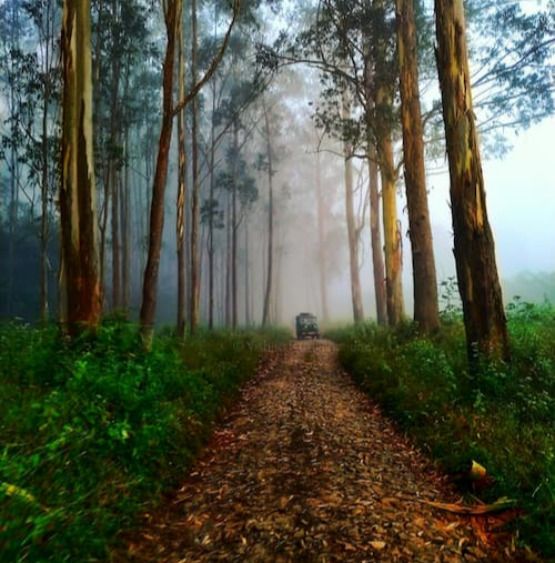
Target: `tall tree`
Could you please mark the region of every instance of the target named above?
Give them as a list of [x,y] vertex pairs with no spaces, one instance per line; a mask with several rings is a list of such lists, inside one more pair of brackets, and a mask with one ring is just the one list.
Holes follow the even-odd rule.
[[155,317],[158,276],[164,223],[164,200],[174,116],[178,115],[197,95],[216,70],[225,53],[231,32],[239,12],[239,0],[234,1],[232,18],[219,50],[212,60],[204,75],[198,81],[194,82],[189,92],[174,105],[172,101],[173,93],[175,53],[177,40],[179,19],[182,12],[182,0],[168,0],[164,5],[164,15],[167,39],[163,70],[163,113],[150,210],[149,245],[143,284],[143,296],[140,315],[141,333],[145,346],[150,346]]
[[438,72],[442,96],[443,114],[450,174],[450,194],[453,220],[454,248],[458,282],[462,300],[468,352],[471,362],[476,360],[477,355],[489,359],[509,359],[509,345],[502,296],[497,270],[493,236],[487,215],[485,193],[479,146],[473,109],[465,30],[464,4],[462,0],[435,0],[436,33],[438,46],[436,51]]
[[262,323],[264,327],[269,323],[270,317],[270,308],[272,292],[273,271],[274,249],[274,201],[273,178],[274,172],[273,165],[270,122],[268,112],[263,98],[263,105],[265,129],[266,152],[268,180],[268,238],[267,261],[266,284],[264,297],[263,316]]
[[61,187],[59,195],[62,243],[62,276],[63,320],[71,334],[84,327],[92,329],[97,327],[101,314],[101,300],[95,213],[95,182],[93,150],[90,0],[65,0],[63,8],[62,36],[61,40],[63,73],[62,158],[62,169]]
[[401,104],[401,119],[403,139],[405,179],[413,268],[414,312],[414,320],[424,332],[430,332],[439,328],[439,317],[436,272],[426,186],[424,155],[424,137],[420,104],[416,30],[414,7],[414,0],[396,0],[397,42],[397,49],[399,64]]
[[20,70],[18,62],[21,58],[20,43],[21,28],[20,17],[20,0],[14,0],[6,5],[6,11],[9,11],[8,22],[9,36],[7,54],[7,73],[8,89],[7,102],[10,114],[10,134],[9,138],[10,154],[8,161],[10,173],[10,181],[8,243],[7,286],[7,315],[13,314],[12,309],[14,289],[14,273],[16,230],[19,211],[20,165],[19,151],[22,140],[18,130],[18,119],[15,117],[21,106],[21,98],[22,90]]
[[49,114],[52,98],[56,95],[54,71],[56,56],[54,25],[56,6],[52,0],[46,0],[42,10],[31,11],[31,15],[35,21],[39,34],[39,42],[41,46],[42,103],[41,140],[41,216],[40,239],[40,317],[43,324],[48,320],[49,308],[49,290],[48,285],[49,263],[48,254],[49,232],[49,203],[51,188],[51,147]]
[[323,194],[321,172],[321,157],[319,149],[316,154],[316,180],[315,184],[316,190],[317,216],[318,240],[318,260],[321,307],[322,318],[325,323],[329,318],[329,313],[327,291],[327,266],[325,236],[326,214],[326,207]]
[[235,119],[233,127],[233,158],[232,169],[231,192],[231,327],[236,330],[238,322],[238,276],[237,267],[238,245],[238,194],[239,188],[237,178],[239,171],[238,161],[239,155],[239,122]]
[[[177,335],[182,338],[185,333],[186,285],[185,226],[186,204],[186,187],[187,165],[185,142],[185,108],[178,113],[178,146],[177,150],[178,160],[176,215],[177,285]],[[179,17],[178,44],[178,90],[179,100],[185,96],[185,76],[184,49],[183,16]]]
[[[192,101],[192,124],[191,131],[192,151],[191,155],[192,161],[191,228],[191,282],[190,311],[190,329],[192,334],[196,329],[200,319],[201,260],[200,255],[200,186],[199,163],[199,124],[200,114],[198,98],[195,96]],[[193,84],[197,83],[198,47],[198,37],[197,4],[196,0],[191,0],[192,39],[191,48],[191,71]]]
[[[332,107],[347,87],[357,108],[349,128],[349,139],[355,150],[365,144],[365,152],[369,159],[378,162],[382,183],[385,268],[383,262],[379,228],[379,196],[376,183],[371,184],[370,196],[372,226],[372,239],[377,312],[381,322],[386,308],[389,324],[395,325],[403,318],[404,310],[401,276],[402,272],[402,238],[397,214],[396,187],[397,174],[392,142],[395,119],[394,97],[396,80],[396,65],[394,61],[394,35],[390,10],[391,4],[380,0],[360,4],[354,1],[338,2],[327,0],[320,4],[316,21],[283,56],[271,51],[265,54],[269,60],[278,57],[287,62],[303,62],[321,70],[323,86],[320,108],[316,112],[316,124],[328,133],[335,134],[344,130],[344,124]],[[370,178],[374,177],[372,166]]]
[[372,254],[373,276],[375,296],[377,323],[381,325],[387,325],[387,308],[384,260],[380,224],[380,214],[379,175],[376,150],[372,141],[369,141],[368,152],[369,182],[370,227]]
[[[352,162],[353,154],[353,147],[349,140],[349,136],[346,132],[343,142],[344,160],[345,207],[346,211],[350,269],[351,295],[353,310],[353,315],[355,323],[361,322],[364,318],[360,277],[359,260],[359,239],[356,222],[354,209],[353,178]],[[342,99],[342,118],[347,124],[351,116],[351,105],[348,97],[348,93],[344,91]]]
[[368,164],[369,186],[370,226],[374,290],[377,322],[381,325],[386,325],[388,320],[387,311],[386,284],[384,257],[380,225],[381,214],[380,209],[379,177],[378,158],[376,146],[375,115],[375,103],[374,99],[375,81],[375,63],[373,54],[371,34],[370,30],[366,29],[363,35],[364,39],[363,82],[362,86],[364,95],[364,116],[366,131],[366,153]]
[[209,199],[207,203],[208,209],[208,282],[208,326],[211,331],[214,327],[214,316],[215,298],[214,294],[215,272],[215,266],[214,262],[215,258],[215,215],[217,212],[217,203],[215,199],[215,174],[216,140],[215,136],[216,126],[215,122],[216,100],[216,77],[214,77],[212,83],[212,102],[211,129],[210,158],[210,178]]
[[393,133],[393,100],[395,83],[394,76],[395,65],[392,59],[390,46],[391,40],[391,25],[384,0],[374,0],[374,35],[375,45],[373,51],[375,69],[374,108],[374,130],[381,178],[383,214],[386,292],[388,319],[390,325],[395,326],[401,322],[404,314],[404,303],[402,285],[402,235],[397,211],[396,190],[397,171],[395,165],[392,137]]
[[166,51],[163,67],[163,96],[162,121],[152,196],[150,216],[149,241],[148,255],[143,284],[143,298],[140,314],[141,332],[145,347],[150,346],[155,317],[158,277],[164,222],[164,198],[173,125],[173,105],[172,100],[175,57],[178,27],[182,10],[182,0],[169,0],[164,7],[164,15],[167,38]]
[[[111,201],[111,225],[112,247],[112,311],[121,308],[121,264],[120,241],[120,211],[119,207],[120,197],[119,175],[121,167],[121,102],[119,93],[120,87],[122,65],[121,57],[112,52],[111,68],[110,137],[108,150],[109,154],[108,175],[108,186],[107,193]],[[115,47],[121,42],[121,24],[120,5],[119,0],[111,0],[111,14],[112,42]],[[105,201],[107,213],[108,206]]]

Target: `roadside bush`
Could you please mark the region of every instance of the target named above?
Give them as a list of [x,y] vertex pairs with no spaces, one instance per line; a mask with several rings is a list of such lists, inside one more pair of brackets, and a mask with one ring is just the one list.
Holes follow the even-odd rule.
[[155,502],[163,491],[175,485],[207,436],[216,417],[234,398],[240,385],[253,374],[265,346],[283,342],[288,336],[283,333],[205,333],[179,344],[171,335],[155,338],[151,353],[143,353],[139,346],[135,327],[121,323],[110,323],[103,327],[94,339],[85,336],[73,343],[65,342],[54,328],[39,330],[15,324],[0,327],[0,550],[2,561],[78,561],[107,558],[107,547],[121,530],[130,527],[145,502]]
[[555,555],[555,399],[555,310],[548,304],[538,306],[522,303],[517,300],[508,309],[512,356],[511,364],[483,365],[477,373],[470,373],[467,368],[464,326],[453,312],[445,320],[439,333],[432,338],[422,338],[405,326],[394,331],[367,324],[335,331],[330,336],[340,344],[340,360],[358,383],[383,406],[385,411],[449,472],[462,472],[473,458],[484,465],[496,481],[485,494],[488,501],[503,495],[516,498],[525,513],[519,524],[524,539],[550,557]]

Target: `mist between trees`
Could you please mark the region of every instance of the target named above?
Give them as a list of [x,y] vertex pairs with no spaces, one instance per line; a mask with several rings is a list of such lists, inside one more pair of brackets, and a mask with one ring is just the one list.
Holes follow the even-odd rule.
[[[294,2],[169,0],[161,4],[137,0],[66,0],[61,8],[54,0],[0,2],[0,191],[0,316],[34,320],[61,319],[67,328],[96,325],[102,315],[115,314],[139,320],[147,337],[155,322],[193,331],[200,325],[237,327],[264,324],[290,324],[298,311],[314,311],[325,321],[372,318],[394,326],[412,315],[425,333],[438,327],[443,284],[456,271],[469,344],[495,357],[509,357],[494,239],[495,225],[489,224],[485,193],[490,187],[481,160],[511,157],[510,146],[515,134],[553,115],[553,48],[555,41],[553,2],[455,1]],[[553,274],[535,274],[538,290],[529,298],[553,297]],[[450,193],[432,188],[437,174],[450,172]],[[516,279],[505,282],[509,292],[523,293]],[[442,219],[429,212],[429,196],[432,212],[444,201]]]

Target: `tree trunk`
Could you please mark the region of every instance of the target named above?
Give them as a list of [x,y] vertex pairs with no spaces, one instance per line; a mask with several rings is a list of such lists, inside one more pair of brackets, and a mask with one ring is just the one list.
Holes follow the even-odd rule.
[[[374,15],[378,19],[376,31],[377,35],[373,40],[370,48],[371,62],[367,76],[366,90],[374,97],[367,100],[374,113],[373,126],[380,170],[382,189],[386,294],[388,321],[391,326],[395,326],[401,322],[404,312],[402,285],[402,237],[397,213],[396,192],[396,173],[392,142],[392,102],[394,90],[394,83],[390,68],[392,64],[388,57],[387,36],[384,32],[387,28],[386,17],[386,8],[384,0],[373,0]],[[371,120],[369,114],[366,120]]]
[[64,4],[61,42],[63,74],[63,91],[61,188],[59,193],[62,249],[62,289],[61,296],[64,302],[62,309],[65,315],[62,321],[71,335],[83,328],[95,329],[100,322],[101,312],[100,286],[95,211],[95,182],[93,152],[91,51],[90,0],[66,0]]
[[388,114],[390,110],[390,101],[384,87],[378,87],[376,95],[376,139],[379,158],[382,188],[383,217],[386,284],[386,294],[388,321],[391,326],[396,326],[402,321],[404,313],[404,307],[402,287],[402,236],[398,219],[396,196],[396,178],[390,125],[388,119]]
[[[132,235],[131,226],[131,204],[130,181],[130,150],[129,146],[130,112],[126,109],[125,111],[123,127],[123,155],[124,159],[123,170],[123,177],[121,181],[120,219],[121,229],[121,310],[127,320],[129,315],[130,301],[131,271],[131,239]],[[127,100],[129,96],[130,76],[130,57],[127,57],[126,63],[123,99]]]
[[210,204],[209,223],[209,246],[208,250],[209,258],[208,270],[209,282],[208,308],[209,312],[208,319],[209,329],[212,330],[214,326],[214,256],[215,252],[214,239],[215,185],[215,155],[216,151],[215,140],[215,122],[216,100],[216,95],[215,78],[213,78],[212,103],[211,136],[210,171],[210,189],[209,200]]
[[118,310],[121,306],[121,271],[120,248],[120,228],[119,224],[120,202],[120,190],[118,174],[116,163],[112,161],[111,168],[112,203],[111,222],[112,246],[112,311]]
[[377,321],[379,325],[387,325],[387,312],[386,289],[383,249],[381,237],[380,222],[380,198],[378,186],[378,170],[376,149],[374,145],[371,141],[369,144],[369,154],[368,158],[369,172],[370,212],[370,221],[372,256],[373,272],[376,308]]
[[453,219],[454,241],[454,250],[459,288],[462,300],[468,352],[471,363],[475,362],[478,356],[488,359],[509,359],[509,345],[501,290],[497,269],[493,236],[487,215],[484,183],[472,101],[465,32],[464,6],[462,0],[435,0],[437,44],[436,57],[442,97],[444,123],[450,174],[450,195]]
[[122,300],[121,305],[126,319],[128,317],[130,304],[130,285],[131,251],[130,243],[131,233],[130,201],[129,158],[129,137],[128,124],[126,124],[124,147],[125,160],[121,199],[121,230],[122,252],[121,270],[122,272]]
[[251,317],[249,305],[250,305],[250,283],[249,276],[250,272],[249,255],[249,236],[248,221],[248,217],[245,217],[245,278],[244,282],[245,298],[245,322],[247,327],[250,327],[251,323]]
[[[183,338],[185,334],[186,288],[186,266],[185,243],[186,182],[187,168],[185,145],[185,108],[178,113],[178,179],[176,209],[177,281],[177,336]],[[184,44],[183,37],[183,24],[182,17],[179,17],[178,46],[178,98],[182,99],[185,94],[185,69],[183,53]]]
[[[120,101],[119,96],[120,74],[121,65],[119,56],[113,56],[112,61],[112,68],[111,117],[110,147],[108,147],[111,190],[111,223],[112,245],[112,311],[121,308],[121,264],[120,255],[119,192],[120,144],[121,140],[120,133],[120,122],[121,114],[119,105]],[[117,43],[119,36],[119,12],[118,0],[112,0],[112,40]]]
[[157,298],[157,288],[164,220],[164,201],[173,123],[172,112],[173,75],[177,26],[181,13],[181,0],[173,0],[168,3],[165,15],[165,20],[167,35],[167,43],[163,69],[163,114],[152,196],[150,219],[148,255],[143,284],[143,297],[140,315],[141,333],[145,347],[150,348],[155,317]]
[[371,35],[366,34],[364,39],[365,45],[364,69],[365,109],[365,118],[367,145],[366,149],[368,158],[369,180],[370,223],[372,255],[373,275],[377,321],[379,325],[387,325],[387,319],[386,282],[382,241],[380,225],[380,197],[378,183],[378,158],[376,146],[376,138],[377,134],[375,121],[376,75],[376,68],[375,51]]
[[227,266],[228,262],[227,241],[227,238],[224,238],[225,244],[226,245],[222,250],[220,257],[220,301],[219,314],[221,326],[228,326],[227,307],[227,300],[228,292],[227,294],[228,280],[228,270]]
[[101,209],[100,226],[100,269],[101,291],[101,301],[104,306],[106,288],[105,290],[106,282],[105,276],[106,266],[106,246],[109,208],[109,204],[111,197],[110,179],[111,177],[109,163],[105,172],[103,186],[103,204]]
[[327,267],[325,241],[325,232],[326,210],[325,204],[322,192],[321,179],[321,165],[320,152],[316,153],[316,188],[317,210],[318,236],[319,273],[319,278],[321,305],[322,319],[325,323],[329,317],[327,291]]
[[[273,299],[272,314],[272,323],[277,326],[281,325],[282,319],[281,315],[282,309],[282,272],[283,252],[283,248],[279,245],[276,250],[276,255],[275,281],[274,279],[275,290]],[[278,235],[275,239],[279,240]]]
[[[351,292],[353,311],[353,315],[355,323],[361,322],[364,318],[362,300],[362,296],[360,280],[358,241],[357,229],[354,210],[353,191],[352,157],[353,149],[349,141],[345,140],[343,144],[344,156],[344,173],[346,214],[348,234],[350,269]],[[342,105],[342,117],[344,120],[349,118],[351,109],[346,93],[344,91]]]
[[49,315],[49,285],[48,281],[49,267],[48,253],[49,231],[49,183],[50,167],[49,156],[50,146],[48,134],[48,114],[51,96],[51,74],[53,70],[55,46],[54,21],[53,12],[54,8],[52,0],[48,0],[45,5],[45,14],[43,32],[43,38],[45,42],[43,68],[43,105],[41,151],[41,213],[40,236],[40,319],[43,324],[47,323]]
[[274,237],[273,180],[274,173],[273,168],[271,137],[271,133],[268,113],[263,101],[265,125],[266,145],[268,164],[268,186],[269,192],[268,215],[268,237],[266,286],[265,290],[264,301],[262,325],[267,326],[270,320],[270,309],[272,289],[273,269],[273,241]]
[[[15,129],[16,125],[12,121],[10,134],[12,139],[10,151],[10,193],[9,216],[8,238],[7,291],[7,305],[6,309],[8,317],[13,313],[13,303],[15,263],[15,244],[17,225],[19,210],[19,189],[20,175],[17,142],[15,138]],[[19,13],[20,5],[17,0],[12,2],[11,8],[12,12],[10,32],[10,43],[9,48],[15,51],[20,48],[20,42],[19,38],[20,32]],[[12,116],[16,113],[16,89],[18,88],[19,76],[15,73],[13,65],[13,55],[10,55],[11,62],[9,72],[9,110]]]
[[227,211],[226,215],[227,219],[226,226],[226,240],[225,263],[225,300],[224,304],[225,310],[225,326],[230,328],[231,324],[232,313],[231,312],[232,308],[231,304],[232,300],[232,284],[231,280],[232,276],[232,228],[232,213],[231,194],[227,194]]
[[232,198],[232,211],[231,240],[231,285],[232,297],[231,324],[234,331],[237,327],[238,315],[238,295],[237,272],[237,233],[238,229],[237,206],[237,189],[236,180],[237,176],[236,163],[236,159],[239,153],[238,132],[238,124],[235,120],[234,127],[234,134],[233,138],[234,146],[234,153],[235,157],[233,167]]
[[[199,324],[200,310],[200,259],[199,242],[200,220],[200,191],[198,141],[199,111],[198,100],[196,96],[192,102],[192,195],[191,208],[192,212],[191,225],[191,276],[190,329],[193,334]],[[197,44],[198,40],[197,21],[197,7],[196,0],[191,0],[192,34],[191,71],[193,84],[197,84]]]
[[414,310],[414,320],[423,332],[428,333],[439,329],[439,319],[437,285],[431,226],[429,214],[425,175],[423,129],[420,104],[416,32],[413,0],[396,0],[397,40],[400,78],[401,114],[403,137],[405,179],[413,268]]
[[[41,190],[41,215],[40,238],[40,318],[42,323],[46,324],[48,320],[48,243],[49,236],[48,205],[49,189],[48,191],[49,165],[48,113],[50,98],[50,78],[49,74],[50,68],[49,39],[47,36],[46,41],[45,55],[44,94],[43,101],[41,157],[42,157]],[[50,7],[50,3],[47,4],[47,22],[49,19]]]

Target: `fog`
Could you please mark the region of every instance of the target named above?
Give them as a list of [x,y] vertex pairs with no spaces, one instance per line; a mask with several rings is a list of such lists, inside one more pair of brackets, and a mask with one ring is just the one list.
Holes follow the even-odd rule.
[[[322,316],[319,276],[316,188],[316,159],[320,150],[322,183],[327,213],[325,232],[326,263],[330,322],[352,322],[352,312],[347,231],[345,219],[345,197],[341,145],[331,138],[322,142],[311,117],[318,98],[313,95],[316,79],[307,81],[308,70],[296,69],[271,87],[280,101],[275,105],[282,108],[274,143],[279,147],[275,181],[277,202],[275,211],[277,227],[275,255],[276,266],[274,318],[276,322],[292,325],[295,314],[306,310]],[[531,278],[546,279],[552,284],[555,270],[555,180],[550,164],[555,119],[551,118],[522,132],[507,131],[506,136],[512,148],[503,158],[485,158],[483,163],[486,186],[488,211],[496,243],[497,259],[506,303],[518,295],[526,300],[538,302],[555,297],[555,286],[543,282],[530,283]],[[427,178],[438,282],[455,277],[447,163],[446,158],[426,163],[431,171]],[[251,274],[252,321],[260,324],[265,278],[267,232],[265,214],[267,210],[267,177],[259,173],[257,180],[260,193],[252,213],[250,243],[251,259],[256,266]],[[172,251],[173,206],[169,206],[161,293],[165,300],[159,312],[160,320],[169,320],[173,314],[174,272],[175,260]],[[361,236],[360,263],[365,317],[376,318],[372,274],[369,219],[366,211]],[[412,314],[412,269],[403,179],[398,182],[399,213],[403,231],[403,286],[407,316]],[[355,176],[361,185],[357,194],[359,213],[367,192],[367,162],[358,159],[355,163]],[[170,178],[169,200],[173,201],[172,187],[176,182]],[[396,140],[396,159],[401,151],[400,139]],[[240,290],[240,309],[245,306]]]
[[[268,272],[268,245],[269,181],[266,161],[268,152],[264,113],[268,111],[273,162],[274,228],[271,321],[290,326],[295,315],[304,310],[324,317],[320,277],[323,264],[330,322],[347,322],[353,319],[345,199],[343,147],[338,135],[324,134],[314,116],[325,107],[323,74],[321,69],[301,63],[284,65],[267,80],[264,91],[248,104],[238,122],[241,170],[235,170],[230,154],[232,137],[221,122],[214,127],[223,139],[215,149],[215,168],[209,167],[210,127],[219,103],[232,100],[234,84],[247,84],[255,74],[257,50],[262,43],[269,45],[286,30],[292,37],[311,23],[314,14],[307,8],[286,1],[278,15],[267,6],[259,7],[257,26],[237,28],[227,55],[213,79],[200,93],[200,199],[203,206],[209,203],[210,182],[214,180],[218,227],[215,231],[215,322],[220,325],[229,324],[230,276],[230,193],[221,175],[226,171],[250,176],[255,191],[250,201],[240,201],[237,225],[237,293],[239,324],[260,324]],[[507,303],[516,295],[530,301],[555,300],[555,180],[551,163],[555,118],[549,117],[526,128],[516,124],[495,129],[510,147],[500,159],[491,153],[492,134],[483,139],[483,162],[488,212],[496,243],[498,265]],[[129,105],[145,106],[143,120],[132,128],[128,160],[130,205],[133,223],[130,233],[131,316],[138,317],[147,248],[149,207],[160,122],[159,110],[149,110],[150,99],[156,108],[161,101],[160,76],[163,28],[159,13],[148,15],[147,36],[161,48],[157,54],[135,59],[137,72],[151,73],[151,83],[131,87]],[[6,235],[0,242],[0,253],[6,260],[9,253],[37,262],[37,227],[40,190],[31,172],[21,165],[19,196],[14,217],[10,197],[11,172],[7,161],[0,163],[2,230],[6,234],[15,220],[26,226],[26,234],[11,243]],[[427,160],[427,182],[438,282],[447,281],[455,275],[447,161],[442,141],[435,140],[434,156]],[[176,316],[176,258],[177,134],[174,130],[165,200],[165,223],[158,289],[157,321],[162,324],[172,324]],[[360,232],[360,266],[365,318],[376,317],[371,260],[367,160],[352,158],[355,183],[355,206]],[[412,271],[402,169],[397,184],[403,247],[403,287],[407,317],[412,314]],[[56,295],[58,218],[54,194],[50,202],[52,217],[49,263],[51,311],[55,310]],[[204,214],[201,227],[201,320],[206,324],[208,305],[208,225]],[[35,280],[33,287],[21,291],[13,311],[6,304],[7,294],[0,293],[0,309],[31,319],[36,305],[28,305],[28,295],[38,293]],[[424,111],[429,111],[440,98],[433,64],[422,79]],[[105,147],[97,140],[97,186],[100,216],[105,212]],[[0,129],[5,138],[9,133],[10,100],[6,88],[0,91]],[[105,278],[105,310],[117,309],[111,301],[111,241],[108,234]],[[211,24],[212,12],[205,8],[201,15],[201,29],[207,35],[213,24],[215,37],[225,30],[226,17]],[[102,138],[115,108],[97,107],[97,138]],[[185,226],[187,246],[191,237],[190,189],[192,184],[190,161],[187,173],[188,196]],[[323,204],[322,249],[319,242],[317,183],[320,175]],[[395,127],[393,139],[396,165],[403,156],[399,126]],[[12,266],[11,278],[26,278],[36,265]],[[187,113],[187,153],[191,151],[191,116]],[[487,44],[487,39],[471,35],[474,47]],[[525,12],[546,8],[543,2],[534,7],[524,2]],[[60,113],[50,109],[53,131]],[[25,43],[40,52],[32,35]],[[96,92],[107,87],[100,75]],[[478,122],[488,116],[476,109]],[[360,115],[360,107],[354,106],[354,115]],[[141,87],[151,89],[143,96]]]
[[[555,176],[550,166],[555,119],[550,119],[510,139],[514,147],[505,158],[498,160],[485,160],[484,165],[488,210],[496,243],[498,266],[504,287],[505,301],[510,300],[517,294],[509,292],[517,290],[519,295],[530,301],[540,301],[544,298],[532,287],[522,284],[515,287],[510,280],[523,273],[555,273]],[[427,177],[438,281],[442,281],[455,275],[449,193],[449,177],[446,169],[443,173]],[[340,219],[344,213],[342,182],[342,160],[337,157],[332,165],[337,184],[327,187],[337,214],[337,227],[334,238],[342,237],[342,242],[336,245],[343,250],[336,253],[330,289],[330,310],[335,320],[350,320],[352,313],[349,276],[346,227]],[[287,308],[284,317],[289,318],[299,309],[319,310],[314,293],[310,292],[311,299],[304,302],[297,284],[303,284],[303,279],[316,277],[310,268],[303,268],[300,276],[296,270],[300,252],[296,245],[291,245],[292,256],[287,259],[293,271],[288,271],[286,286],[290,288],[292,306]],[[375,317],[369,236],[369,229],[363,235],[362,278],[366,313]],[[410,242],[407,235],[404,240],[404,294],[409,314],[412,306],[412,273],[410,253]],[[399,186],[404,234],[408,229],[403,186]],[[553,298],[554,287],[545,297]],[[317,283],[313,282],[313,290],[317,293]]]

